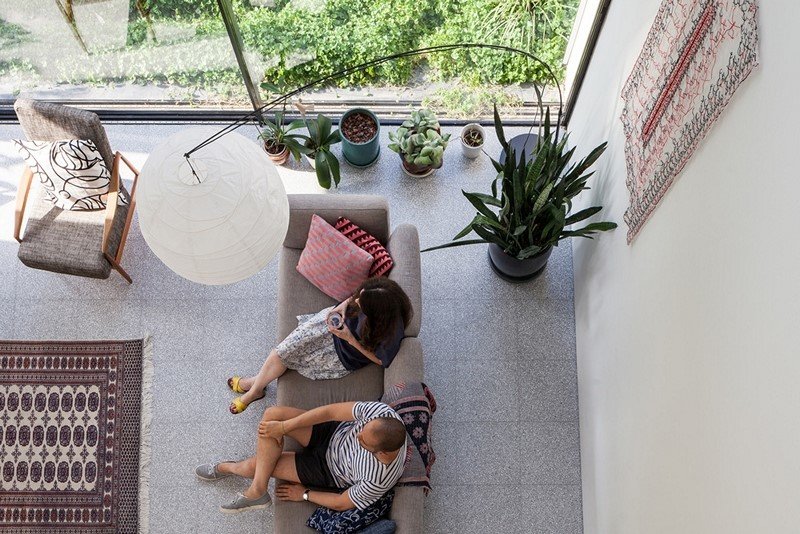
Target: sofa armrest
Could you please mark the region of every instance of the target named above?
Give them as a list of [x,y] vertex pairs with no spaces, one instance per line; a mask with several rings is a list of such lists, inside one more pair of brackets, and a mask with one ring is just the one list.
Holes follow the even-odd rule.
[[417,228],[409,224],[403,224],[395,228],[388,240],[387,249],[394,262],[394,266],[389,274],[389,278],[395,281],[405,290],[411,301],[414,314],[405,331],[406,336],[418,336],[420,331],[422,315],[421,264],[419,238]]
[[288,230],[283,245],[288,248],[301,249],[305,247],[312,216],[316,214],[333,225],[340,216],[346,217],[363,229],[371,234],[382,243],[386,243],[389,236],[389,210],[387,201],[383,197],[367,195],[304,194],[303,194],[288,194],[290,213],[290,218]]
[[389,368],[384,370],[384,392],[400,382],[422,382],[424,379],[424,365],[422,347],[418,338],[412,337],[407,337],[402,340],[398,353]]
[[390,518],[395,521],[397,526],[395,534],[420,534],[425,532],[424,525],[424,490],[420,487],[402,486],[400,487],[395,487],[395,494],[390,514]]

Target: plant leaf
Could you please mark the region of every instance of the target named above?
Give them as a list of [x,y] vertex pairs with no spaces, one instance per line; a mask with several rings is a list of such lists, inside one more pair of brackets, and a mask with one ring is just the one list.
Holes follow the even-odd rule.
[[319,127],[319,140],[327,140],[331,133],[332,124],[330,119],[326,116],[322,114],[318,114],[317,120]]
[[602,206],[595,206],[580,211],[568,217],[565,221],[565,226],[570,225],[588,218],[602,210]]
[[320,151],[316,153],[315,162],[315,169],[319,185],[326,189],[330,189],[331,185],[331,171],[324,151]]
[[541,192],[535,201],[534,206],[532,212],[535,215],[539,213],[539,212],[547,201],[553,188],[554,184],[553,182],[549,182]]
[[476,209],[480,213],[490,219],[497,221],[497,215],[488,208],[481,199],[479,199],[476,195],[472,193],[466,192],[462,190],[462,193]]
[[488,205],[499,207],[501,206],[501,202],[494,196],[482,193],[470,193],[474,196]]
[[499,141],[501,145],[506,151],[506,157],[509,158],[508,149],[508,144],[506,141],[502,125],[496,103],[494,105],[494,124],[496,133]]
[[426,248],[420,251],[421,253],[429,251],[436,250],[453,247],[460,246],[476,244],[484,244],[487,242],[482,239],[472,239],[474,240],[459,241],[455,241],[448,243],[436,246]]

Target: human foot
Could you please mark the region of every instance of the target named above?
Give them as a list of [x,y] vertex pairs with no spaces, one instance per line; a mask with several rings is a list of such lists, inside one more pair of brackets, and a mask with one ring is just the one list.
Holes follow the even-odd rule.
[[230,389],[234,392],[240,394],[246,393],[252,386],[254,380],[251,378],[247,378],[236,375],[236,376],[231,377],[227,380],[227,384]]
[[262,496],[252,499],[247,498],[244,494],[238,493],[234,499],[229,503],[220,506],[220,510],[224,513],[232,514],[250,510],[263,509],[267,507],[271,504],[271,499],[268,492],[265,491]]
[[264,394],[260,395],[262,396],[249,400],[248,400],[246,395],[234,398],[229,407],[229,411],[233,414],[239,414],[246,410],[251,403],[264,398]]
[[224,462],[201,464],[195,469],[195,473],[198,478],[208,481],[216,481],[230,476],[230,473],[224,473],[219,470],[220,465],[223,463],[231,463],[226,461]]

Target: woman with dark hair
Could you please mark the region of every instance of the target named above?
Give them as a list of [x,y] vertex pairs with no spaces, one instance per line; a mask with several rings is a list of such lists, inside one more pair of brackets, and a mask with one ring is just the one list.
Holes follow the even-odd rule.
[[231,413],[238,414],[245,410],[250,403],[263,397],[264,388],[290,368],[313,380],[340,378],[366,365],[373,364],[388,368],[397,353],[406,328],[413,314],[409,298],[397,283],[385,277],[376,277],[365,280],[350,298],[335,306],[324,309],[317,313],[298,316],[298,325],[269,355],[256,376],[246,378],[235,376],[228,379],[229,388],[242,395],[234,399],[230,406]]

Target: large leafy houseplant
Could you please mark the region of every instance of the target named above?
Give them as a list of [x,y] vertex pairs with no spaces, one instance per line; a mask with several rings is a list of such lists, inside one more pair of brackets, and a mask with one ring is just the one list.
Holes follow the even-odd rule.
[[332,180],[337,187],[340,181],[340,167],[338,159],[331,151],[331,145],[341,142],[341,135],[339,130],[332,131],[332,121],[327,117],[319,113],[316,119],[306,119],[305,124],[308,130],[308,135],[305,141],[306,154],[313,162],[319,184],[326,189],[330,189]]
[[[593,206],[571,214],[573,198],[582,191],[589,189],[585,184],[594,172],[587,172],[606,149],[606,143],[601,144],[576,163],[570,163],[575,153],[575,147],[567,150],[568,134],[560,138],[551,128],[549,109],[531,160],[527,161],[523,154],[518,163],[514,148],[506,141],[501,120],[495,106],[494,123],[498,139],[506,154],[504,163],[491,160],[498,173],[491,185],[491,194],[462,192],[477,211],[472,221],[448,243],[426,249],[431,250],[449,247],[483,243],[496,244],[507,255],[522,261],[547,251],[567,237],[591,237],[595,233],[617,228],[614,222],[594,222],[568,231],[564,227],[581,222],[599,212],[603,207]],[[472,232],[478,235],[478,239],[460,240]]]

